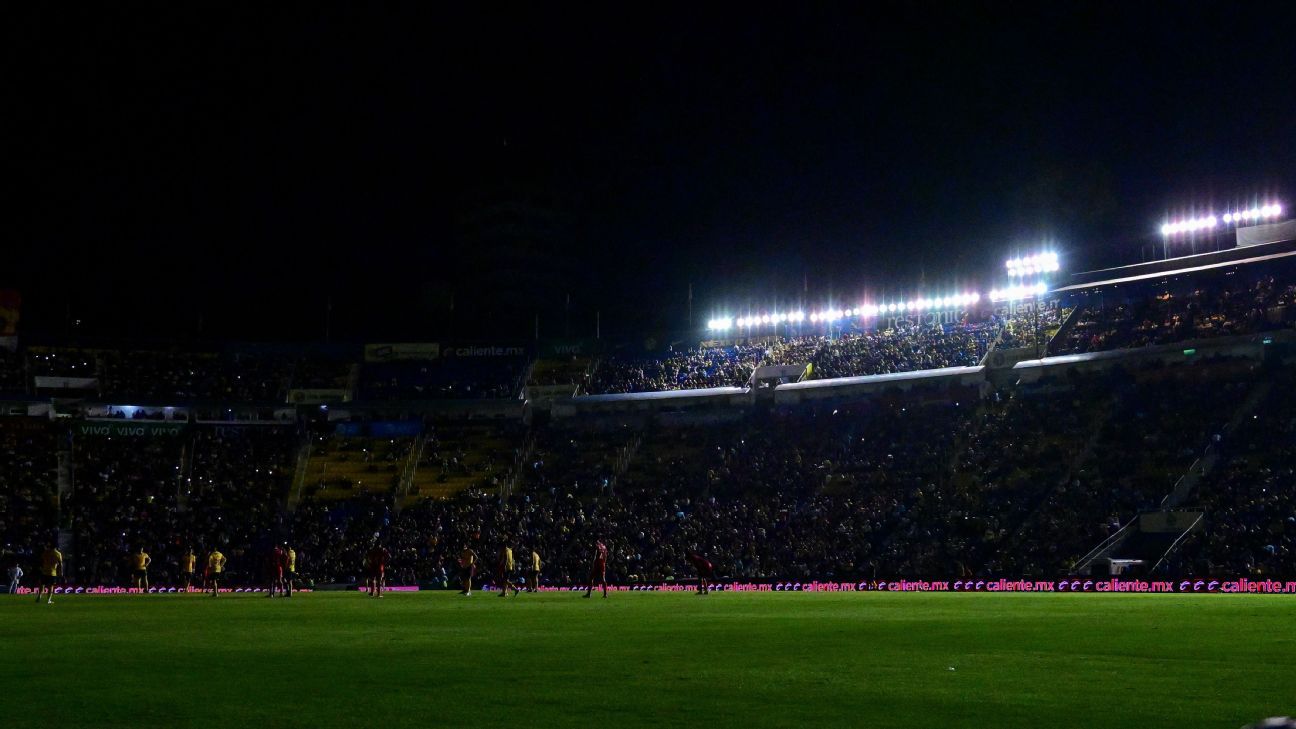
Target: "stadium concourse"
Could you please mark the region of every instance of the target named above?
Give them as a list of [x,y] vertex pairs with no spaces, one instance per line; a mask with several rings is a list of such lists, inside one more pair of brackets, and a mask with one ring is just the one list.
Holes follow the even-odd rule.
[[[595,540],[609,545],[611,578],[625,584],[691,580],[690,552],[704,554],[723,577],[753,581],[947,577],[1058,577],[1119,571],[1228,577],[1296,574],[1291,454],[1295,275],[1281,260],[1157,274],[1137,284],[1069,286],[1015,305],[953,297],[927,313],[901,312],[822,323],[787,322],[732,339],[645,353],[613,347],[451,343],[348,346],[137,346],[127,342],[27,342],[0,357],[5,416],[0,421],[0,537],[5,563],[33,575],[39,552],[54,543],[66,554],[66,581],[80,585],[126,585],[128,553],[145,548],[154,585],[179,583],[182,554],[220,549],[228,558],[230,584],[259,586],[269,545],[289,541],[298,551],[300,577],[316,585],[355,583],[374,538],[391,553],[390,581],[432,587],[455,586],[460,552],[468,544],[488,563],[502,546],[542,555],[546,585],[581,584]],[[756,383],[767,365],[779,372],[777,383]]]

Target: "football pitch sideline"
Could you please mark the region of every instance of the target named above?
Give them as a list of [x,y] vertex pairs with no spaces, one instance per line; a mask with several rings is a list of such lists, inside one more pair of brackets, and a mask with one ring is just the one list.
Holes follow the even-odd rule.
[[1108,595],[805,593],[754,594],[618,593],[607,599],[560,592],[512,597],[423,592],[389,595],[380,601],[355,593],[301,593],[289,600],[243,595],[58,596],[50,606],[28,597],[0,595],[0,711],[10,726],[183,727],[589,726],[1148,727],[1236,727],[1273,715],[1296,714],[1296,597],[1279,595]]

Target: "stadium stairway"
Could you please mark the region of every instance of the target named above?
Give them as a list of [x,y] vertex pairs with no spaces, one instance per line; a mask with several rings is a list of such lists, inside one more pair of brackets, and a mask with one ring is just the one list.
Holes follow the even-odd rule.
[[[1145,528],[1148,515],[1174,513],[1177,507],[1186,502],[1203,478],[1211,472],[1219,460],[1218,450],[1212,442],[1200,458],[1194,461],[1179,478],[1170,492],[1161,500],[1161,510],[1137,515],[1078,561],[1074,571],[1079,574],[1089,574],[1109,560],[1140,560],[1151,569],[1164,563],[1195,529],[1200,527],[1200,520],[1191,520],[1191,524],[1177,531],[1150,531]],[[1273,384],[1263,380],[1256,385],[1238,407],[1222,430],[1225,435],[1232,432],[1265,401]]]
[[1081,318],[1085,310],[1085,306],[1081,305],[1076,305],[1057,330],[1052,334],[1047,343],[1045,349],[1046,356],[1050,356],[1056,354],[1055,350],[1057,343],[1065,342],[1067,336]]
[[310,436],[306,435],[298,448],[295,463],[294,477],[289,492],[287,507],[290,512],[295,511],[303,496],[305,487],[312,444]]
[[57,452],[57,503],[58,507],[57,516],[58,531],[57,536],[59,550],[70,559],[75,555],[75,542],[74,531],[68,527],[67,521],[64,517],[62,506],[72,493],[73,487],[73,454],[69,446],[65,445]]

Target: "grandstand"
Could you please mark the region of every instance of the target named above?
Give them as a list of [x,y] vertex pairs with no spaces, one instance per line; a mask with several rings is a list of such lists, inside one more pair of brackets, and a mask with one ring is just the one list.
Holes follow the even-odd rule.
[[553,550],[554,580],[576,579],[581,558],[566,545],[597,532],[610,541],[624,579],[669,580],[682,576],[686,550],[700,544],[734,575],[749,578],[1028,574],[1054,576],[1114,569],[1282,574],[1295,568],[1285,499],[1247,490],[1244,481],[1267,483],[1286,452],[1283,439],[1262,436],[1287,431],[1296,279],[1289,246],[1276,243],[1178,268],[1160,262],[1113,273],[1076,275],[1077,283],[1013,303],[966,295],[821,313],[784,315],[781,330],[638,350],[583,343],[516,345],[457,343],[310,347],[225,345],[208,347],[40,342],[3,353],[4,542],[19,560],[52,535],[67,548],[75,579],[88,583],[121,580],[120,553],[143,543],[172,571],[179,544],[220,542],[242,555],[273,534],[293,534],[313,546],[316,579],[352,577],[359,539],[399,532],[397,564],[415,581],[441,577],[463,539],[488,543],[508,532]]

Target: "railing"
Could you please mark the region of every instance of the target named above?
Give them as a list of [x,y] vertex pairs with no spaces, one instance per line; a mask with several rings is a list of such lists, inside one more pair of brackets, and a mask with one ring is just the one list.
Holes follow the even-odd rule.
[[[398,497],[407,497],[412,489],[417,469],[422,460],[428,438],[426,431],[419,433],[406,458],[398,484],[397,489]],[[401,507],[402,498],[396,498],[395,508],[398,514]]]
[[293,485],[288,504],[289,511],[294,510],[302,497],[308,471],[308,465],[311,454],[312,446],[310,435],[306,434],[306,443],[299,447],[297,455],[297,462],[293,480]]
[[1127,536],[1138,522],[1139,516],[1135,515],[1130,521],[1108,537],[1096,547],[1080,559],[1076,564],[1074,572],[1083,573],[1091,566],[1092,562],[1103,556],[1106,551],[1114,547]]
[[536,439],[534,432],[529,431],[515,457],[512,470],[500,484],[497,495],[500,500],[504,501],[511,497],[515,490],[525,464],[534,450]]
[[1068,335],[1075,327],[1086,308],[1085,304],[1077,304],[1073,309],[1070,315],[1062,323],[1045,345],[1044,351],[1046,355],[1050,354],[1053,348],[1055,342],[1061,342],[1059,338]]
[[1202,512],[1192,524],[1179,535],[1162,556],[1154,565],[1150,571],[1150,574],[1156,574],[1158,570],[1167,559],[1170,558],[1188,536],[1193,533],[1197,526],[1204,518],[1206,512]]
[[192,472],[193,452],[195,445],[195,440],[191,437],[182,447],[180,455],[180,467],[177,472],[176,487],[176,497],[177,509],[182,512],[188,510],[188,490],[185,483],[192,483],[191,476]]

